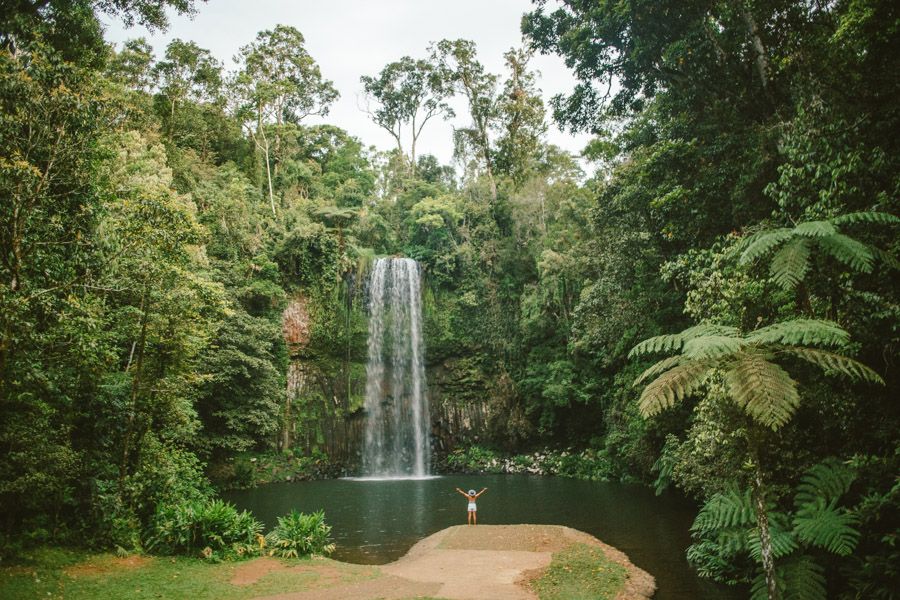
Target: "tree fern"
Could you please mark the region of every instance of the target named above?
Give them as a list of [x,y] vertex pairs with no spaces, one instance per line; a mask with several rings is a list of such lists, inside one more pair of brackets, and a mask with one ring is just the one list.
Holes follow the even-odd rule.
[[684,359],[679,354],[659,361],[647,369],[634,381],[634,386],[642,383],[652,377],[655,377],[675,366],[681,363]]
[[738,335],[740,331],[736,328],[712,324],[702,323],[675,334],[670,334],[652,337],[636,345],[629,353],[629,357],[634,357],[642,355],[680,350],[687,341],[698,337],[712,335]]
[[882,224],[893,224],[900,223],[900,218],[888,213],[872,211],[859,212],[849,213],[835,218],[830,221],[834,224],[839,225],[852,224],[860,222]]
[[[770,265],[770,276],[775,283],[785,289],[793,289],[803,280],[809,269],[810,255],[813,246],[817,246],[823,251],[857,272],[871,272],[876,256],[881,257],[885,255],[840,232],[840,226],[858,223],[887,224],[897,224],[900,219],[888,213],[876,212],[858,212],[841,216],[833,219],[801,222],[792,229],[782,228],[758,232],[748,237],[741,247],[740,264],[747,264],[761,258],[777,249]],[[897,262],[889,257],[889,261],[893,266]]]
[[830,502],[837,500],[848,491],[856,476],[855,471],[834,458],[829,458],[809,468],[803,475],[795,496],[795,505],[799,507],[820,498]]
[[780,366],[768,361],[763,355],[745,353],[740,355],[732,368],[725,372],[725,381],[731,396],[749,415],[762,424],[776,430],[789,421],[799,404],[799,395],[796,382]]
[[815,238],[822,238],[833,235],[838,232],[833,224],[827,221],[806,221],[797,225],[793,230],[793,234],[799,236]]
[[735,336],[715,335],[706,335],[687,340],[684,344],[682,350],[682,356],[691,359],[705,359],[720,358],[734,353],[740,350],[747,343],[739,337]]
[[[782,513],[769,512],[768,516],[773,555],[776,559],[789,555],[799,547],[791,529],[788,516]],[[750,555],[756,562],[761,563],[762,559],[761,541],[757,529],[754,529],[748,533],[748,541],[747,545]]]
[[808,544],[822,548],[839,555],[849,555],[855,547],[860,535],[856,529],[857,520],[847,509],[837,506],[838,501],[849,489],[855,478],[855,472],[835,459],[829,459],[808,469],[801,479],[795,495],[794,531],[798,538]]
[[691,528],[691,532],[700,534],[717,532],[722,529],[738,527],[749,527],[756,521],[750,491],[739,492],[735,488],[724,492],[714,494],[704,505],[698,513]]
[[770,274],[774,282],[784,289],[791,289],[804,279],[809,267],[809,261],[810,251],[808,242],[801,238],[797,238],[789,242],[776,253],[770,266]]
[[[826,582],[823,568],[814,562],[812,558],[804,555],[790,561],[778,569],[778,585],[782,600],[826,600],[827,596]],[[768,598],[765,578],[762,572],[753,581],[751,585],[751,600],[764,600]]]
[[843,507],[836,507],[836,500],[827,503],[824,498],[818,498],[814,501],[803,505],[796,512],[793,522],[795,536],[807,544],[825,549],[837,555],[846,556],[852,553],[859,539],[859,531],[855,528],[859,521]]
[[783,352],[800,358],[821,368],[827,374],[841,374],[851,379],[867,381],[873,383],[884,384],[883,380],[879,374],[865,365],[848,357],[835,353],[813,348],[791,347],[783,350]]
[[758,329],[745,337],[748,341],[757,344],[775,344],[834,347],[842,346],[849,342],[849,334],[837,324],[830,321],[810,319],[794,319]]
[[701,361],[694,361],[679,365],[665,372],[644,388],[639,401],[639,409],[642,415],[646,417],[655,415],[667,408],[671,407],[700,386],[704,381],[711,367],[709,363]]
[[819,244],[825,252],[857,272],[869,273],[872,271],[875,257],[872,251],[864,244],[845,235],[837,233],[819,240]]
[[739,260],[740,264],[747,264],[759,258],[772,250],[779,245],[791,238],[794,234],[791,229],[783,228],[759,232],[749,238]]

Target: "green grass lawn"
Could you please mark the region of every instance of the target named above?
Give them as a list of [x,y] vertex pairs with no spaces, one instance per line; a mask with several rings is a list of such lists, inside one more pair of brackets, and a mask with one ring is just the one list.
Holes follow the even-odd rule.
[[532,581],[532,588],[538,595],[541,600],[604,600],[614,598],[626,580],[626,571],[624,567],[607,559],[601,548],[580,544],[575,544],[554,554],[551,564],[541,576]]
[[239,569],[247,569],[251,561],[229,562],[214,564],[193,558],[175,557],[133,557],[121,559],[111,554],[94,554],[54,548],[36,551],[16,566],[0,567],[0,596],[3,600],[44,598],[89,599],[134,599],[187,598],[191,600],[218,599],[224,600],[250,598],[256,596],[317,589],[377,577],[380,571],[373,567],[347,564],[325,559],[265,559],[277,562],[277,569],[265,573],[254,582],[238,585],[230,582]]

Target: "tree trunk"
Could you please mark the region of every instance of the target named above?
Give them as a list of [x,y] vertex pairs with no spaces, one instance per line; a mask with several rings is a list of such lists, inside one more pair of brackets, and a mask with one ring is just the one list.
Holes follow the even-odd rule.
[[774,561],[774,553],[766,508],[766,502],[765,491],[761,467],[757,458],[755,462],[755,474],[753,482],[753,491],[754,505],[759,532],[761,551],[761,556],[765,577],[768,600],[779,600],[780,596],[778,591]]
[[768,91],[768,61],[765,47],[759,34],[758,28],[754,18],[749,9],[745,6],[742,10],[742,16],[748,31],[750,35],[753,47],[756,54],[756,70],[763,89]]
[[[149,282],[146,282],[142,296],[141,305],[141,328],[137,345],[137,354],[135,366],[135,372],[132,378],[130,398],[130,412],[127,419],[125,431],[123,437],[121,460],[119,470],[119,487],[121,492],[123,488],[130,456],[132,439],[134,435],[140,382],[145,348],[149,309],[148,305]],[[129,362],[128,369],[131,366]]]

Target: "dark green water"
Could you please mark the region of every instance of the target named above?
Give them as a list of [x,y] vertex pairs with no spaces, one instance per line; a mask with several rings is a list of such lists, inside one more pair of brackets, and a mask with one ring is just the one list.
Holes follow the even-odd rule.
[[478,522],[485,524],[519,524],[524,523],[565,525],[591,534],[625,552],[633,562],[653,575],[657,580],[659,600],[715,599],[736,598],[742,596],[734,590],[713,585],[696,577],[689,568],[684,555],[695,507],[682,499],[667,495],[658,497],[642,486],[589,482],[560,478],[517,475],[485,475],[481,476],[448,476],[423,480],[360,481],[343,479],[266,485],[255,489],[229,492],[225,497],[241,508],[249,509],[270,528],[278,517],[293,509],[309,512],[324,508],[337,548],[332,558],[352,563],[383,564],[401,557],[417,541],[441,529],[466,522],[466,500],[453,489],[489,488],[478,502]]

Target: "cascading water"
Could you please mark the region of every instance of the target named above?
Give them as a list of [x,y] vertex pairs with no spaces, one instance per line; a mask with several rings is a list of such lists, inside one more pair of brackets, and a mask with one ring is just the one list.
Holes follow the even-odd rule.
[[422,477],[428,475],[430,458],[429,422],[421,320],[421,298],[419,264],[410,258],[380,258],[375,261],[369,280],[369,320],[367,378],[365,405],[367,415],[364,452],[362,462],[364,475],[378,477]]

